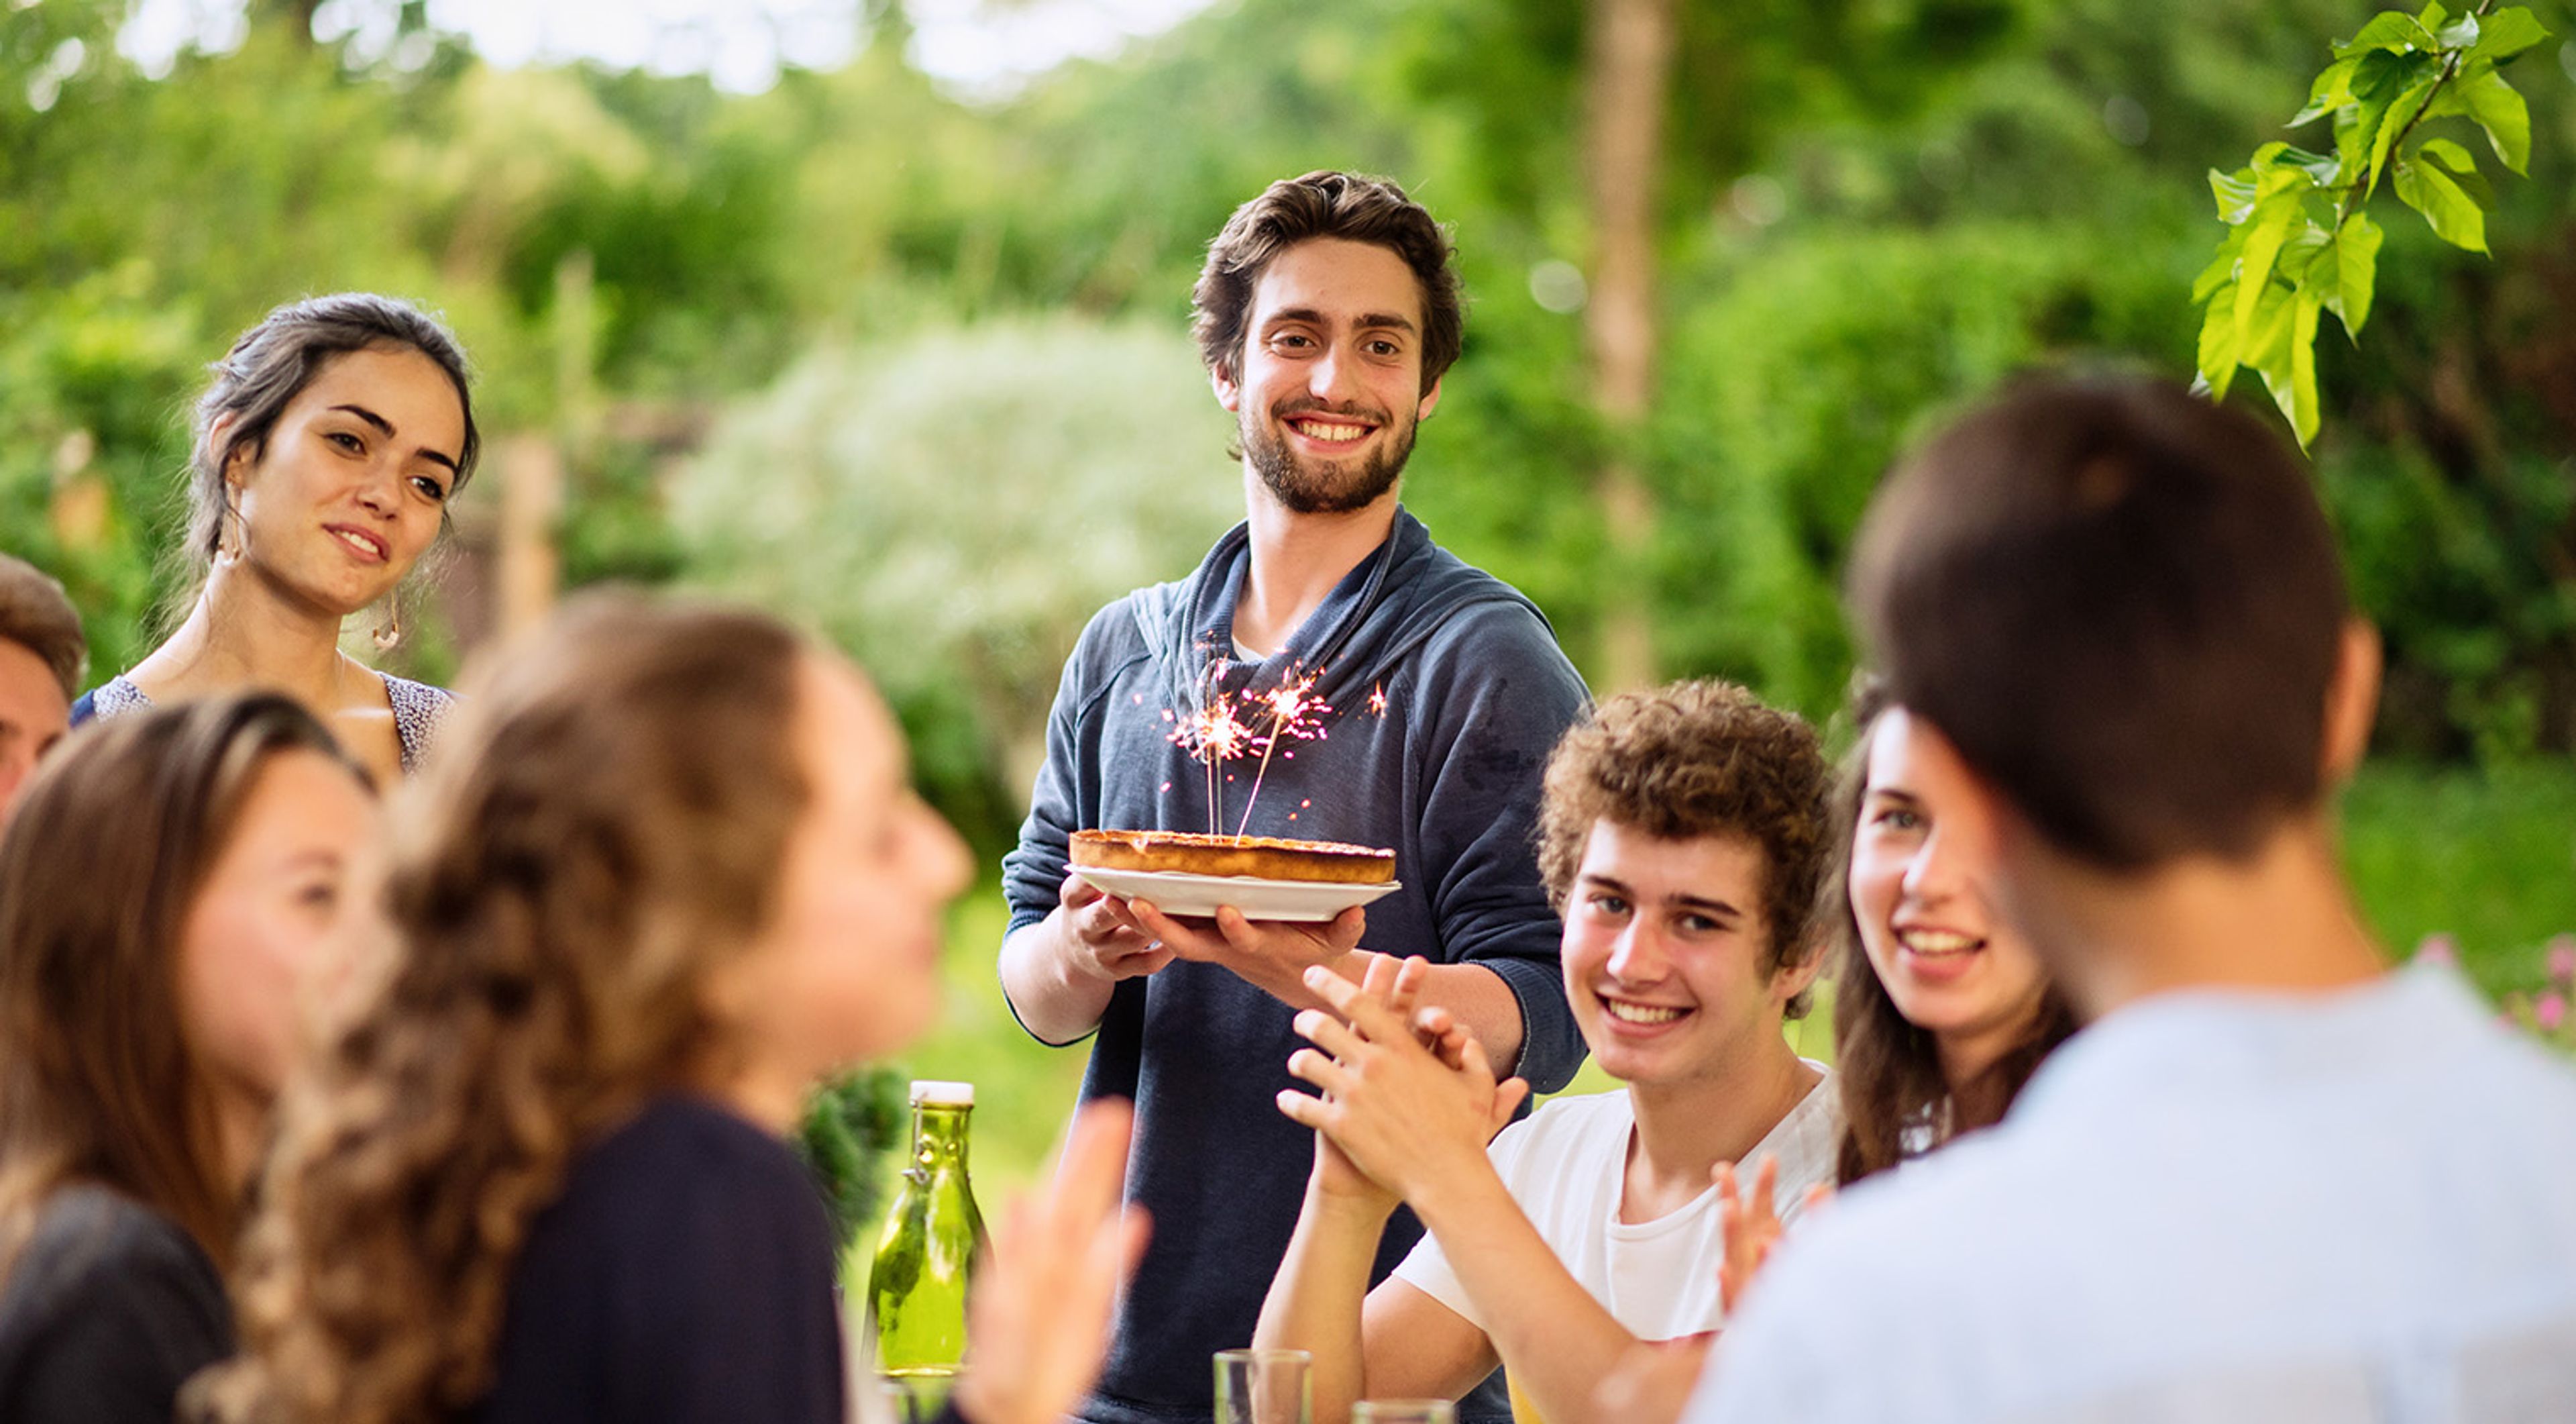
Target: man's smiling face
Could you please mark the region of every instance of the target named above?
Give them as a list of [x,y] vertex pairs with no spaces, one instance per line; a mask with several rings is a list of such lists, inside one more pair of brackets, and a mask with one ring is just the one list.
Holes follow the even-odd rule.
[[1335,238],[1310,238],[1273,257],[1254,285],[1238,380],[1219,372],[1213,383],[1221,404],[1236,414],[1246,458],[1267,489],[1289,510],[1300,513],[1343,513],[1365,508],[1392,493],[1412,447],[1416,426],[1438,403],[1438,384],[1422,389],[1422,290],[1410,267],[1390,248]]
[[1756,842],[1728,834],[1669,841],[1605,818],[1594,823],[1564,914],[1562,976],[1579,1027],[1602,1069],[1625,1082],[1653,1086],[1724,1082],[1779,1038],[1785,1005],[1812,977],[1814,962],[1774,969],[1762,907],[1768,858]]

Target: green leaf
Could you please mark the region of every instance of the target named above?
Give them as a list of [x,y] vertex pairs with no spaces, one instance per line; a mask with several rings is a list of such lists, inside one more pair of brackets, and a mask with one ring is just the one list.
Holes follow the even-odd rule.
[[2224,399],[2238,366],[2239,341],[2233,313],[2235,285],[2230,280],[2213,289],[2206,306],[2197,345],[2196,367],[2201,381],[2205,382],[2213,399]]
[[2472,48],[2478,39],[2480,28],[2478,17],[2473,13],[2464,13],[2455,23],[2437,31],[2437,40],[2445,49],[2458,50]]
[[2375,288],[2375,261],[2385,235],[2364,212],[2355,211],[2338,234],[2333,245],[2333,259],[2336,265],[2336,300],[2330,305],[2354,341],[2369,316]]
[[2447,17],[2438,0],[2432,0],[2415,17],[2416,25],[2429,34],[2438,32],[2445,24]]
[[2297,202],[2271,198],[2260,205],[2247,238],[2238,279],[2234,310],[2240,344],[2250,342],[2258,305],[2270,288],[2270,280],[2279,254],[2300,214]]
[[2250,338],[2242,347],[2242,360],[2260,374],[2275,403],[2290,423],[2303,448],[2312,440],[2318,426],[2318,403],[2315,378],[2313,343],[2321,304],[2312,297],[2293,294],[2284,289],[2273,288],[2262,303]]
[[2483,211],[2492,212],[2495,207],[2495,196],[2491,185],[2477,169],[2473,157],[2463,146],[2452,140],[2437,138],[2425,141],[2417,150],[2417,160],[2440,168]]
[[2357,181],[2370,161],[2378,135],[2382,132],[2392,104],[2427,71],[2437,70],[2436,64],[2419,56],[2402,57],[2385,51],[2373,51],[2362,56],[2353,73],[2351,86],[2355,99],[2349,125],[2339,117],[2336,128],[2337,150],[2344,160],[2344,171]]
[[2220,220],[2232,225],[2242,223],[2251,212],[2259,196],[2258,182],[2254,171],[2248,167],[2230,175],[2211,168],[2208,175]]
[[2192,291],[2192,301],[2196,304],[2206,302],[2218,287],[2232,280],[2244,247],[2247,231],[2245,227],[2235,227],[2221,242],[2212,261],[2195,280]]
[[2438,237],[2456,246],[2483,253],[2487,251],[2484,235],[2484,213],[2447,173],[2435,165],[2401,160],[2395,167],[2394,184],[2399,198],[2424,216]]
[[2333,240],[2328,228],[2309,218],[2296,224],[2275,260],[2274,270],[2296,288],[2305,286],[2310,280],[2307,272],[2318,256]]
[[2308,103],[2288,123],[2293,127],[2304,124],[2355,101],[2350,86],[2350,79],[2358,63],[2356,58],[2339,59],[2319,74],[2313,81]]
[[2439,81],[2436,73],[2416,79],[2407,86],[2390,106],[2373,140],[2364,196],[2374,192],[2396,141],[2403,135],[2430,97]]
[[2320,186],[2332,184],[2338,175],[2341,160],[2335,156],[2319,154],[2284,143],[2268,161],[2276,168],[2290,168],[2306,173],[2312,182]]
[[2411,48],[2428,52],[2439,46],[2434,36],[2414,17],[2393,10],[2375,15],[2352,40],[2336,45],[2333,51],[2338,57],[2350,57],[2374,50],[2396,52]]
[[2499,159],[2514,173],[2527,175],[2530,145],[2530,117],[2525,99],[2501,76],[2490,71],[2460,87],[2458,92],[2470,117],[2483,129]]
[[2488,60],[2500,63],[2533,47],[2550,37],[2550,32],[2536,20],[2528,7],[2517,7],[2493,13],[2483,21],[2477,43],[2470,51],[2471,58]]

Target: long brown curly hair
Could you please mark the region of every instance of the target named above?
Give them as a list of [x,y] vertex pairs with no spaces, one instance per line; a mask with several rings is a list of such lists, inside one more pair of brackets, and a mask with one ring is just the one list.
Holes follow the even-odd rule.
[[75,1181],[112,1187],[186,1230],[217,1264],[229,1260],[241,1212],[241,1186],[224,1168],[214,1095],[183,1021],[178,965],[185,923],[265,767],[278,754],[298,749],[330,757],[364,784],[368,778],[310,713],[284,696],[256,693],[206,699],[111,720],[78,733],[30,782],[0,848],[0,1281],[5,1278],[52,1194]]
[[788,839],[810,796],[791,733],[804,643],[781,625],[755,614],[606,594],[579,601],[531,642],[505,657],[462,705],[438,761],[392,812],[384,951],[363,963],[313,1069],[289,1096],[237,1288],[245,1358],[211,1379],[196,1403],[211,1418],[291,1424],[411,1424],[454,1416],[487,1391],[510,1279],[534,1216],[557,1195],[572,1156],[655,1094],[720,1070],[727,1045],[701,986],[769,920]]
[[[1821,918],[1835,927],[1833,1016],[1837,1075],[1845,1124],[1837,1165],[1838,1181],[1845,1186],[1969,1130],[1991,1125],[1991,1120],[1963,1121],[1941,1067],[1934,1035],[1901,1015],[1868,957],[1848,889],[1853,844],[1866,788],[1869,745],[1876,720],[1891,705],[1877,679],[1864,677],[1856,684],[1851,705],[1858,737],[1833,799],[1835,834],[1830,873],[1823,880]],[[2052,979],[2047,985],[2025,1037],[1986,1070],[1998,1116],[2015,1098],[2045,1056],[2078,1028],[2074,1014]]]

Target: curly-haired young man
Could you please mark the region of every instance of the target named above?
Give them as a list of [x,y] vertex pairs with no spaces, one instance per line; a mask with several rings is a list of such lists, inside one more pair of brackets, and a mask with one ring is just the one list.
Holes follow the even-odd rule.
[[[1299,1028],[1333,1056],[1307,1051],[1290,1068],[1330,1096],[1283,1095],[1281,1110],[1320,1131],[1299,1231],[1265,1306],[1258,1342],[1313,1352],[1317,1417],[1336,1417],[1357,1397],[1460,1396],[1500,1364],[1548,1420],[1589,1418],[1599,1381],[1632,1344],[1706,1333],[1719,1327],[1725,1228],[1715,1169],[1771,1158],[1784,1219],[1833,1174],[1840,1119],[1828,1070],[1793,1053],[1782,1019],[1802,1012],[1820,958],[1812,911],[1828,860],[1828,768],[1811,727],[1726,683],[1692,682],[1610,698],[1562,740],[1546,769],[1539,860],[1563,916],[1562,983],[1592,1053],[1624,1090],[1555,1100],[1485,1144],[1518,1096],[1469,1051],[1461,1063],[1348,994],[1349,1029],[1313,1014]],[[1387,1281],[1369,1290],[1364,1267],[1399,1197],[1431,1232]]]
[[[1320,171],[1278,182],[1243,205],[1211,244],[1194,296],[1197,336],[1217,401],[1234,416],[1247,515],[1184,579],[1135,591],[1096,615],[1069,658],[1047,729],[1047,757],[1018,846],[1003,863],[1012,921],[998,964],[1009,1005],[1033,1037],[1059,1045],[1097,1032],[1083,1094],[1133,1098],[1137,1115],[1127,1194],[1155,1223],[1086,1420],[1107,1424],[1206,1420],[1212,1400],[1211,1352],[1244,1344],[1298,1213],[1309,1136],[1273,1111],[1298,1011],[1324,1002],[1300,977],[1312,965],[1355,982],[1379,954],[1430,960],[1424,998],[1454,1014],[1496,1058],[1545,1090],[1562,1086],[1580,1063],[1581,1045],[1553,968],[1556,925],[1530,851],[1530,827],[1546,750],[1581,711],[1586,691],[1536,606],[1506,584],[1447,553],[1397,501],[1401,472],[1461,345],[1460,297],[1447,236],[1426,210],[1384,179]],[[1327,736],[1266,763],[1258,804],[1217,782],[1225,830],[1392,848],[1401,888],[1326,925],[1171,919],[1145,900],[1109,898],[1068,872],[1068,839],[1081,828],[1211,831],[1219,820],[1203,768],[1171,740],[1168,713],[1306,680],[1337,716]],[[1389,1229],[1377,1269],[1391,1270],[1420,1230],[1407,1215]],[[1508,1404],[1490,1393],[1462,1411],[1462,1424],[1506,1420]]]

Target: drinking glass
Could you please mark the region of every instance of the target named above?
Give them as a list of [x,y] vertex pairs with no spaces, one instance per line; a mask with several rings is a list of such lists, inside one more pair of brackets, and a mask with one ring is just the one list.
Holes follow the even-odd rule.
[[1355,1405],[1351,1424],[1454,1424],[1455,1412],[1453,1402],[1441,1399],[1362,1401]]
[[1215,1424],[1311,1424],[1311,1355],[1303,1350],[1243,1349],[1215,1353]]
[[932,1424],[953,1391],[959,1373],[953,1368],[924,1368],[892,1372],[880,1372],[875,1376],[878,1394],[885,1407],[882,1417],[891,1420],[893,1424]]

